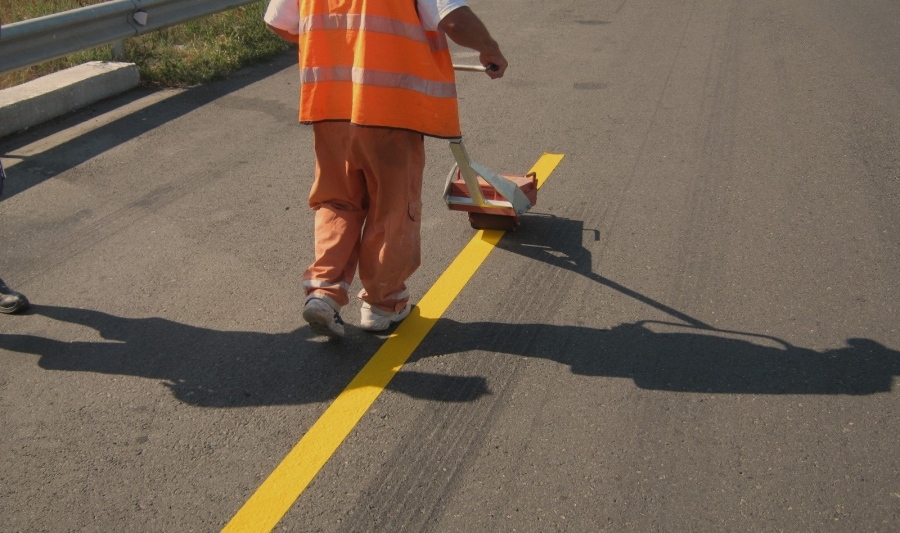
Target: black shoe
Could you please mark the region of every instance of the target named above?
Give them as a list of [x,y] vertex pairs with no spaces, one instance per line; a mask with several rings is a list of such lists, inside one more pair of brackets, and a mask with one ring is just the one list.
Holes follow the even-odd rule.
[[22,294],[12,290],[0,278],[0,313],[11,314],[23,311],[29,307],[29,303],[26,297]]

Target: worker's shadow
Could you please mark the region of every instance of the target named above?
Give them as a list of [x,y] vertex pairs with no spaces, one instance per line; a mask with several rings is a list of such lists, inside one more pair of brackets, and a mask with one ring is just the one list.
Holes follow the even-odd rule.
[[823,351],[794,346],[774,337],[744,332],[720,330],[593,272],[590,252],[582,244],[582,238],[597,238],[593,230],[585,231],[581,222],[552,216],[529,216],[522,231],[504,237],[499,244],[501,248],[584,276],[604,286],[636,299],[668,315],[674,320],[630,322],[607,329],[593,329],[575,325],[511,324],[485,322],[459,323],[445,319],[440,320],[417,352],[417,358],[474,350],[548,359],[569,366],[572,372],[581,375],[629,378],[642,389],[712,393],[785,394],[835,394],[858,395],[891,391],[893,376],[900,376],[900,353],[871,339],[849,338],[845,346]]
[[[96,330],[96,340],[67,342],[34,335],[0,334],[0,350],[39,355],[39,366],[47,370],[93,372],[103,374],[135,376],[159,380],[182,402],[202,407],[235,407],[294,404],[329,401],[343,391],[384,340],[352,329],[342,342],[324,342],[314,339],[306,326],[287,333],[267,333],[217,330],[192,326],[161,318],[124,318],[98,311],[35,304],[31,313]],[[489,392],[484,378],[448,376],[404,370],[395,376],[387,388],[416,398],[441,401],[471,401]]]

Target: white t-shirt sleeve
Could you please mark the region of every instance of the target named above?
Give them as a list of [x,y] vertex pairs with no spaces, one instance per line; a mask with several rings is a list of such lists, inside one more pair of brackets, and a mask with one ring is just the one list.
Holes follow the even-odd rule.
[[445,16],[457,8],[464,7],[468,5],[465,0],[417,0],[419,16],[422,23],[426,30],[431,31],[437,31],[439,23]]
[[269,25],[294,35],[299,34],[299,3],[295,0],[271,0],[268,5],[264,17],[264,21]]

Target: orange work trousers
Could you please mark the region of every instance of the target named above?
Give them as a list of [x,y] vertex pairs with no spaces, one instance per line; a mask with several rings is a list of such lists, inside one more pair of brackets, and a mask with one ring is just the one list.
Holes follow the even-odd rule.
[[425,161],[424,139],[422,134],[404,130],[355,126],[347,122],[325,122],[313,124],[316,162],[315,179],[309,197],[309,206],[315,210],[315,260],[302,277],[306,295],[321,297],[338,310],[349,303],[348,291],[358,268],[362,289],[357,297],[376,307],[393,312],[403,309],[409,299],[406,281],[421,264],[420,228],[422,183]]

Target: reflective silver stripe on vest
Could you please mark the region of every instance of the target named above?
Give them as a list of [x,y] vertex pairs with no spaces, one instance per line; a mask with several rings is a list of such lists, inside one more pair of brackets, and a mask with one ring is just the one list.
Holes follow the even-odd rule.
[[412,74],[367,70],[355,67],[338,66],[340,67],[309,67],[301,69],[301,83],[338,82],[351,82],[355,84],[412,90],[435,98],[456,98],[456,83],[425,80]]
[[406,38],[417,42],[428,43],[432,51],[435,52],[449,48],[445,35],[439,32],[426,33],[422,26],[409,24],[393,19],[375,16],[354,14],[336,15],[321,14],[310,16],[300,21],[300,35],[304,34],[314,30],[343,30],[364,31],[394,35]]

